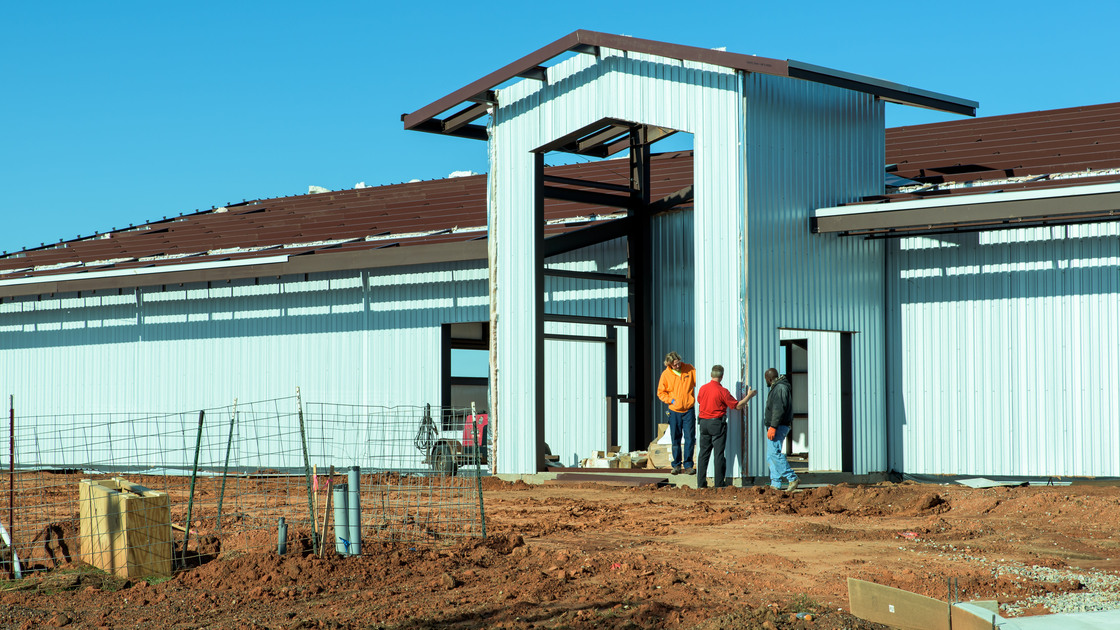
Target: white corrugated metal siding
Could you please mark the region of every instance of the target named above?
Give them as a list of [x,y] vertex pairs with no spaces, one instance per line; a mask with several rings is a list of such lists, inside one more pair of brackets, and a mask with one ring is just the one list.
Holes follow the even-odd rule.
[[763,373],[768,367],[780,367],[780,328],[854,332],[852,340],[854,474],[886,470],[883,346],[884,263],[882,242],[811,234],[808,225],[811,210],[851,201],[883,190],[884,137],[884,105],[872,96],[814,83],[754,73],[744,76],[746,124],[745,133],[748,316],[749,342],[749,382],[760,391],[758,400],[748,406],[749,473],[759,477],[768,474],[764,456],[763,412],[766,390]]
[[550,141],[608,117],[671,128],[695,135],[695,234],[696,268],[706,272],[694,285],[695,305],[702,305],[704,318],[694,317],[695,364],[723,363],[727,368],[726,382],[733,388],[741,381],[741,359],[733,356],[742,343],[742,265],[740,241],[742,199],[740,132],[742,99],[737,74],[724,68],[605,49],[598,56],[578,55],[549,69],[549,82],[523,81],[499,91],[499,105],[494,112],[490,145],[491,169],[489,220],[495,299],[494,323],[499,341],[496,353],[498,373],[495,414],[516,430],[498,432],[499,472],[534,472],[537,466],[533,434],[535,365],[533,327],[537,287],[529,261],[533,261],[533,150]]
[[156,413],[216,407],[233,403],[291,396],[299,386],[306,400],[381,405],[440,403],[440,324],[488,319],[487,272],[483,261],[356,271],[253,279],[221,283],[158,287],[11,299],[0,304],[0,391],[14,394],[20,416],[105,412]]
[[[580,459],[588,457],[596,450],[606,450],[608,446],[606,383],[607,353],[619,352],[615,377],[620,392],[626,392],[627,382],[626,327],[619,327],[616,334],[623,342],[612,345],[596,342],[560,340],[548,340],[545,344],[545,440],[562,465],[578,466]],[[545,277],[545,309],[548,314],[577,315],[626,319],[627,289],[625,283],[569,278]],[[626,253],[624,240],[617,239],[546,259],[546,268],[626,275]],[[549,322],[545,332],[601,338],[607,335],[606,326]],[[624,443],[628,437],[629,418],[627,405],[619,404],[615,420],[617,437]],[[622,447],[629,450],[629,444],[622,443]]]
[[[652,269],[651,314],[650,399],[646,405],[655,412],[655,423],[667,423],[667,406],[656,397],[656,389],[660,375],[664,368],[664,356],[670,351],[677,351],[688,364],[696,361],[694,334],[696,311],[694,284],[694,235],[692,210],[657,215],[652,219],[651,236],[654,263]],[[703,382],[708,370],[697,363],[697,377]],[[724,360],[733,361],[735,357]]]
[[890,242],[888,275],[890,294],[889,326],[892,468],[917,474],[1120,476],[1120,334],[1115,323],[1120,320],[1120,227],[1115,222],[909,238]]

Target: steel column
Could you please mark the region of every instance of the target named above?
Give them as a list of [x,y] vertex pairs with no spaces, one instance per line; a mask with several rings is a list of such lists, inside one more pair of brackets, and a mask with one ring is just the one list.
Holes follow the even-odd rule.
[[649,216],[650,149],[647,141],[648,127],[636,126],[631,129],[629,157],[630,175],[630,205],[627,212],[630,228],[627,238],[628,260],[628,306],[631,335],[630,344],[630,395],[632,406],[629,442],[631,450],[649,442],[652,435],[651,419],[648,412],[652,387],[650,381],[650,353],[651,333],[649,320],[651,287],[651,232]]
[[535,376],[534,395],[535,403],[534,423],[536,462],[537,470],[543,470],[545,447],[545,362],[544,358],[545,346],[545,287],[544,276],[545,268],[544,225],[545,188],[544,181],[544,152],[536,152],[534,156],[534,185],[533,258],[534,280],[536,288],[534,295],[536,302],[534,313]]

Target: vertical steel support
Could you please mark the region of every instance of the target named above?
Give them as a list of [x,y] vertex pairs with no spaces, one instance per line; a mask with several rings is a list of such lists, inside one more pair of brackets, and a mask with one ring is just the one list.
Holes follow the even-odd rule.
[[482,449],[486,448],[488,463],[492,471],[492,465],[490,462],[489,444],[483,446],[480,440],[475,402],[471,401],[471,406],[473,441],[475,448],[476,484],[478,495],[482,538],[486,540],[486,527],[482,487],[481,480],[481,457]]
[[201,410],[199,414],[196,448],[191,478],[187,517],[185,525],[184,539],[180,557],[180,565],[185,567],[185,562],[191,528],[193,505],[202,437],[205,411]]
[[544,271],[544,154],[539,152],[534,154],[534,181],[533,262],[535,289],[534,341],[535,349],[534,422],[536,467],[538,471],[545,471],[545,407],[544,314],[545,294]]
[[[608,420],[607,433],[607,446],[620,445],[617,426],[618,426],[618,381],[617,377],[618,359],[617,328],[613,326],[606,326],[606,333],[607,340],[604,346],[604,361],[606,377],[605,392],[607,399],[607,416]],[[633,451],[643,447],[639,444],[630,443],[628,450]]]
[[630,324],[630,385],[632,404],[630,426],[630,449],[639,448],[650,441],[653,428],[649,411],[651,394],[651,332],[649,315],[651,311],[651,232],[649,211],[650,195],[650,152],[648,140],[648,127],[635,125],[630,132],[629,164],[630,168],[630,206],[627,212],[632,228],[627,238],[628,260],[628,320]]
[[16,545],[15,540],[16,527],[14,520],[14,464],[15,460],[14,437],[14,395],[10,395],[9,400],[9,506],[9,539],[10,547],[14,550]]
[[350,544],[349,549],[349,555],[361,556],[361,526],[362,522],[361,501],[361,482],[360,467],[356,465],[350,468],[347,473],[348,483],[347,481],[348,491],[347,506]]
[[235,429],[235,424],[237,413],[237,400],[235,397],[229,430],[229,434],[227,440],[227,446],[223,468],[221,485],[217,509],[217,521],[216,528],[218,532],[221,532],[221,527],[223,504],[227,478],[229,461],[233,437]]
[[312,548],[317,548],[319,537],[313,504],[313,494],[311,479],[311,470],[310,466],[301,396],[299,388],[297,386],[297,399],[298,417],[305,470],[306,492],[312,532]]

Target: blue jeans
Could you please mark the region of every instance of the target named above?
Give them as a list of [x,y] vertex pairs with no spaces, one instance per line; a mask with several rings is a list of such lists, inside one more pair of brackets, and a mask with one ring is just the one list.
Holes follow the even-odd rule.
[[683,460],[684,468],[692,468],[694,464],[693,457],[695,446],[695,412],[693,408],[683,412],[669,411],[669,427],[672,444],[672,453],[673,457],[672,464],[673,468],[681,467],[682,461],[681,441],[683,435],[684,447]]
[[769,440],[766,446],[766,458],[770,472],[770,486],[781,489],[783,478],[791,482],[798,478],[791,468],[783,451],[784,441],[790,430],[790,426],[780,426],[776,428],[775,439]]

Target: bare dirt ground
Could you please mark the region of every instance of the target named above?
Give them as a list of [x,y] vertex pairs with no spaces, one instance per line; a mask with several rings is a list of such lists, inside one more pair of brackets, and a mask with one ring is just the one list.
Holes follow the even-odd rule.
[[[597,484],[536,486],[485,479],[484,484],[488,537],[435,548],[365,544],[362,558],[317,557],[308,552],[306,533],[291,532],[287,556],[265,551],[276,532],[261,530],[258,551],[236,551],[207,538],[202,561],[169,579],[124,581],[73,563],[0,585],[0,627],[297,629],[306,628],[881,628],[848,615],[846,579],[851,576],[946,599],[946,578],[959,578],[960,598],[1019,602],[1033,595],[1082,591],[1088,587],[1078,580],[1042,581],[994,571],[995,566],[1015,565],[1102,571],[1120,576],[1120,488],[1089,485],[979,489],[906,483],[812,488],[789,495],[764,487],[710,489],[609,487]],[[1038,605],[1027,613],[1048,612]]]

